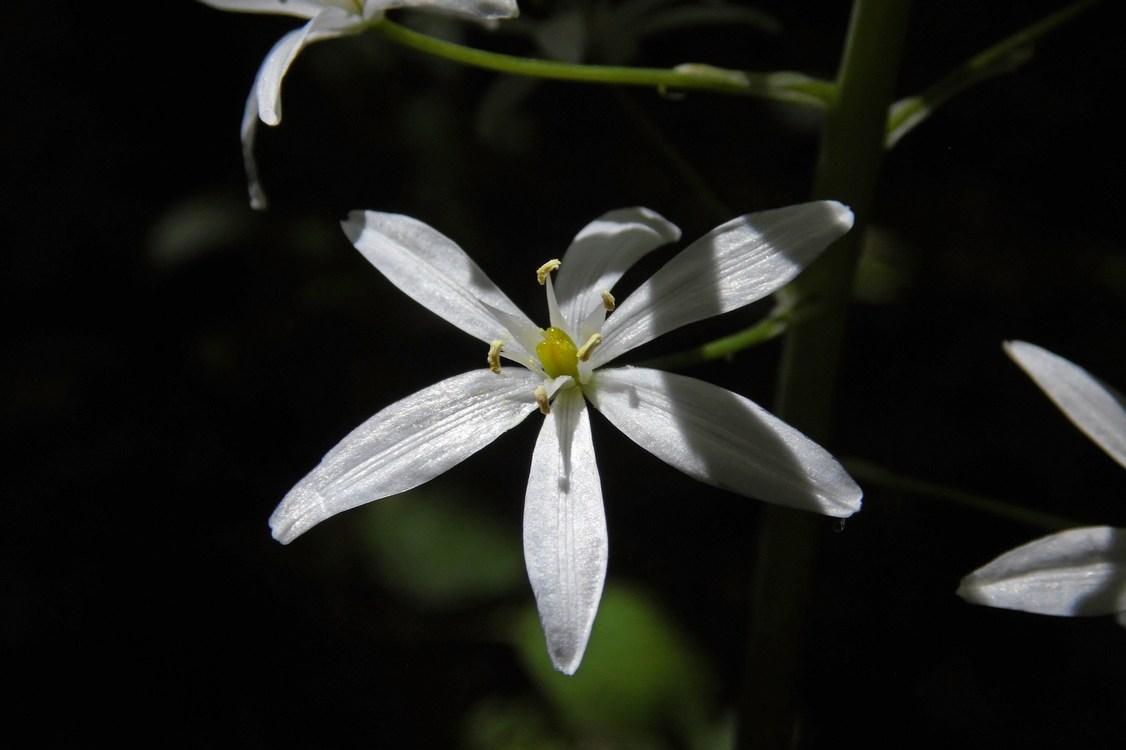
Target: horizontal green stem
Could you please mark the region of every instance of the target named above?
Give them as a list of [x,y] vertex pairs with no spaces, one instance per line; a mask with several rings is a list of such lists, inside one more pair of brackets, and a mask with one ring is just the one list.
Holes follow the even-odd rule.
[[515,75],[598,84],[638,86],[677,90],[705,90],[758,97],[822,108],[832,101],[836,90],[832,83],[795,72],[780,72],[760,73],[731,70],[700,64],[687,64],[668,69],[576,64],[517,56],[481,50],[434,38],[384,19],[373,25],[374,29],[391,40],[419,51],[466,65]]
[[841,462],[856,479],[885,487],[889,489],[945,501],[975,511],[1018,522],[1047,531],[1053,532],[1085,525],[1079,522],[1051,514],[1020,507],[1010,503],[900,474],[861,459],[847,458]]
[[778,336],[785,331],[793,315],[793,309],[773,314],[756,324],[736,333],[681,352],[655,358],[638,363],[642,366],[674,370],[705,362],[729,357],[740,351],[766,342]]

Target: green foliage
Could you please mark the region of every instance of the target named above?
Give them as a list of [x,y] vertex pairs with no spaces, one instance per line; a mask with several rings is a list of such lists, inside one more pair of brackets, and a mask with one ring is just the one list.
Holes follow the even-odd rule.
[[420,489],[381,502],[365,515],[362,538],[369,541],[373,572],[391,588],[429,606],[445,607],[502,596],[526,585],[519,536],[467,502],[446,494]]
[[610,583],[606,587],[583,664],[575,675],[568,678],[553,669],[544,647],[542,629],[533,608],[521,612],[515,630],[516,646],[529,673],[550,706],[557,721],[572,737],[597,737],[615,748],[662,747],[662,738],[676,737],[693,747],[712,746],[704,740],[718,733],[707,715],[713,697],[708,687],[715,684],[706,662],[673,618],[648,595],[633,587]]

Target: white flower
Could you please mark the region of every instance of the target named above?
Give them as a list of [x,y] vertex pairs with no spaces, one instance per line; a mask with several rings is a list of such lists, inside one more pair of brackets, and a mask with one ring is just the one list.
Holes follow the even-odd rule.
[[317,523],[350,508],[416,487],[453,467],[538,410],[545,414],[531,462],[524,512],[524,547],[527,567],[553,662],[558,670],[572,674],[582,658],[600,597],[607,566],[607,534],[587,401],[636,443],[695,479],[748,496],[843,518],[860,509],[861,489],[826,451],[746,398],[692,378],[640,367],[604,368],[610,361],[674,328],[747,305],[779,289],[853,224],[852,212],[836,202],[815,202],[740,217],[716,228],[672,259],[616,308],[610,290],[623,273],[645,254],[680,237],[679,229],[646,208],[611,211],[582,229],[560,261],[550,261],[536,272],[546,288],[550,325],[545,331],[530,321],[456,244],[432,228],[408,216],[356,211],[342,224],[347,235],[376,268],[413,299],[489,346],[487,365],[443,381],[385,408],[347,436],[287,495],[269,520],[275,537],[286,544]]
[[[1118,623],[1126,627],[1126,529],[1103,526],[1072,529],[1044,537],[1007,552],[963,579],[957,593],[968,602],[1047,615],[1082,616],[1117,614]],[[1070,361],[1034,345],[1022,341],[1005,342],[1004,349],[1080,430],[1120,464],[1126,468],[1126,402],[1122,395]]]
[[244,12],[288,15],[309,20],[303,26],[284,35],[268,53],[258,72],[245,108],[241,128],[244,161],[246,166],[252,207],[265,208],[266,200],[258,179],[256,162],[253,153],[258,119],[272,127],[281,121],[281,87],[284,76],[297,56],[308,44],[361,32],[382,18],[385,11],[406,6],[486,20],[517,16],[516,0],[199,0],[217,9]]

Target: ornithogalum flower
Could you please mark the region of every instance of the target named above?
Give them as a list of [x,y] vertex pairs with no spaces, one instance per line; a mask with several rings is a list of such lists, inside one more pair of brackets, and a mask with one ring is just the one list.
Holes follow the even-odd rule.
[[[964,578],[957,593],[971,603],[1048,615],[1081,616],[1116,614],[1118,623],[1126,627],[1126,529],[1101,526],[1071,529],[1044,537],[1009,551]],[[1032,344],[1016,341],[1004,343],[1005,350],[1080,430],[1122,466],[1126,467],[1126,402],[1122,395],[1070,361]]]
[[260,185],[253,151],[258,119],[270,126],[277,125],[281,119],[281,87],[284,76],[299,53],[313,42],[359,33],[380,20],[387,10],[406,7],[423,9],[481,20],[488,20],[516,16],[518,12],[516,0],[199,0],[218,9],[243,12],[288,15],[308,20],[303,26],[284,35],[268,53],[258,72],[244,111],[241,134],[251,202],[255,208],[265,208],[266,200]]
[[779,289],[853,224],[851,211],[836,202],[816,202],[743,216],[717,227],[676,256],[619,305],[610,293],[615,283],[642,255],[679,238],[680,230],[655,213],[640,207],[611,211],[582,229],[563,257],[546,263],[535,272],[546,290],[549,326],[542,330],[523,314],[457,245],[431,227],[406,216],[354,211],[342,225],[347,236],[373,265],[409,296],[489,347],[480,367],[437,383],[380,411],[350,434],[290,491],[269,520],[275,538],[286,544],[317,523],[350,508],[411,489],[445,472],[539,410],[544,418],[532,456],[524,509],[524,552],[553,665],[571,675],[582,658],[600,598],[607,566],[607,532],[587,402],[640,446],[694,478],[748,496],[837,517],[847,517],[860,508],[861,491],[836,460],[818,445],[742,396],[692,378],[640,367],[606,367],[612,360],[674,328],[747,305]]

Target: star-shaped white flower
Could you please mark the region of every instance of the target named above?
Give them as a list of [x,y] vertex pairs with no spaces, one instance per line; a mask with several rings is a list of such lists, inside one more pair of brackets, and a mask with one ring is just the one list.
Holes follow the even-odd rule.
[[777,291],[853,224],[852,212],[836,202],[816,202],[743,216],[714,229],[680,253],[617,306],[610,291],[622,274],[645,254],[680,237],[679,229],[655,213],[641,207],[611,211],[582,229],[560,261],[550,261],[536,272],[546,288],[550,327],[541,330],[511,302],[456,244],[429,226],[407,216],[354,211],[342,226],[355,245],[389,280],[420,303],[490,347],[481,367],[431,386],[380,411],[344,439],[285,498],[269,520],[274,536],[284,544],[336,513],[419,486],[462,461],[538,410],[545,414],[532,457],[524,510],[524,547],[527,567],[554,666],[571,675],[582,658],[601,594],[607,566],[607,533],[587,402],[640,446],[692,477],[747,496],[843,518],[860,509],[861,490],[833,457],[812,441],[744,397],[695,379],[642,367],[606,367],[612,360],[676,327],[742,307]]
[[410,7],[484,20],[512,17],[518,14],[516,0],[199,0],[207,5],[224,10],[243,12],[288,15],[309,20],[303,26],[284,35],[268,53],[258,72],[245,108],[241,128],[243,155],[247,173],[251,203],[254,208],[265,208],[266,200],[259,181],[253,152],[258,119],[272,127],[281,121],[281,87],[284,76],[299,53],[308,45],[318,41],[359,33],[381,19],[385,11],[397,8]]
[[[963,579],[957,593],[971,603],[1042,614],[1062,616],[1085,616],[1117,614],[1117,621],[1126,628],[1126,529],[1101,526],[1071,529],[1036,540],[1005,553]],[[1003,344],[1006,351],[1078,428],[1118,463],[1126,468],[1126,401],[1123,396],[1069,360],[1030,343],[1015,341]]]

